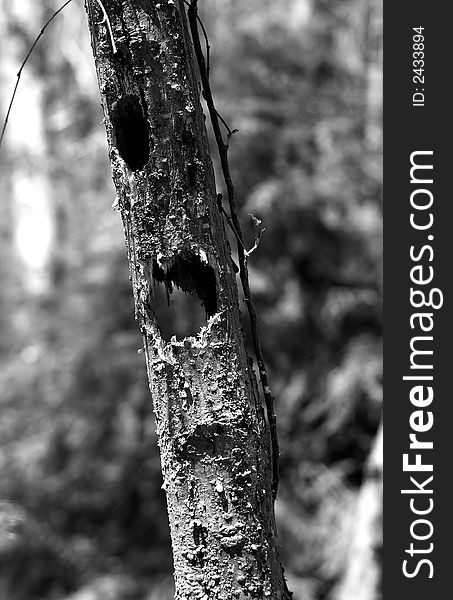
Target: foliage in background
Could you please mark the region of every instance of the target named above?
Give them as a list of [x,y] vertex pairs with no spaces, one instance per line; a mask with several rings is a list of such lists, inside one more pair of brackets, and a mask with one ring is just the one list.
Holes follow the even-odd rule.
[[[95,79],[82,7],[73,2],[43,40],[31,60],[21,95],[35,94],[40,121],[39,140],[12,128],[0,169],[2,221],[1,238],[3,286],[0,291],[0,473],[0,596],[8,600],[171,599],[171,554],[152,411],[133,307],[119,216],[109,208],[114,201]],[[252,246],[253,231],[248,212],[262,219],[266,230],[249,264],[277,408],[281,450],[281,488],[277,509],[284,564],[296,600],[337,600],[353,554],[356,516],[366,481],[366,464],[379,427],[382,400],[380,275],[381,263],[381,5],[373,0],[311,0],[258,1],[214,0],[201,4],[212,47],[212,83],[219,111],[237,132],[231,140],[230,156],[246,231]],[[4,19],[0,62],[1,108],[5,107],[10,78],[38,28],[57,6],[52,0],[25,8],[20,1],[2,0]],[[49,224],[49,252],[41,265],[39,288],[30,285],[37,268],[29,251],[20,248],[21,192],[29,179],[40,176],[35,188],[46,190],[39,208]],[[175,323],[161,298],[168,332],[190,328],[190,310]],[[10,119],[20,121],[25,107],[20,105]]]

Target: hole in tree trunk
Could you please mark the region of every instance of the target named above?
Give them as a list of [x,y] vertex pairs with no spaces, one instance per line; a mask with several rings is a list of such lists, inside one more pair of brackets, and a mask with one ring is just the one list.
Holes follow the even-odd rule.
[[[203,262],[194,254],[188,253],[183,256],[178,256],[171,266],[166,270],[159,266],[157,262],[153,260],[153,278],[155,282],[155,296],[153,300],[153,308],[161,330],[163,337],[168,340],[174,335],[179,339],[197,334],[202,326],[206,324],[207,318],[213,316],[217,311],[216,277],[213,268]],[[162,288],[159,284],[163,284]]]
[[190,163],[187,167],[187,173],[189,189],[192,190],[195,188],[197,180],[197,168],[196,164],[192,163]]
[[138,97],[134,95],[126,95],[118,100],[113,106],[112,122],[114,129],[114,142],[120,155],[132,171],[142,169],[147,163],[149,159],[150,149],[150,140],[148,123],[142,107],[142,103]]

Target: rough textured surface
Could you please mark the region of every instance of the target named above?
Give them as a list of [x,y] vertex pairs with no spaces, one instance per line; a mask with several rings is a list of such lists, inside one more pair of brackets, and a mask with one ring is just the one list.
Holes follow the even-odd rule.
[[[269,435],[252,369],[246,354],[238,304],[237,289],[230,251],[217,205],[215,185],[185,19],[183,1],[164,0],[160,3],[145,0],[103,1],[109,21],[105,23],[98,1],[87,0],[86,4],[105,119],[113,175],[125,231],[137,317],[143,336],[150,386],[154,402],[173,548],[177,600],[216,599],[289,598],[279,560],[271,488]],[[192,338],[164,340],[153,310],[153,288],[161,282],[170,293],[175,286],[199,297],[205,308],[208,323]]]

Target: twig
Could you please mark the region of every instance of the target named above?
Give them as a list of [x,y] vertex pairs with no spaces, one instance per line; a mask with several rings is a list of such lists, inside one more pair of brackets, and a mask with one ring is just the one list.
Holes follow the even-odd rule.
[[278,471],[279,449],[277,436],[276,419],[274,408],[274,398],[269,386],[267,373],[258,333],[257,322],[257,314],[253,302],[249,283],[247,262],[247,258],[236,203],[234,185],[231,176],[228,158],[228,146],[224,141],[220,126],[220,120],[215,106],[209,81],[208,73],[198,31],[198,0],[190,0],[188,11],[188,17],[195,54],[199,68],[203,91],[203,95],[206,101],[218,150],[229,203],[232,224],[237,240],[240,277],[249,316],[253,343],[259,371],[261,384],[263,391],[270,431],[272,451],[272,489],[274,500],[277,494],[279,478]]
[[113,53],[115,54],[117,53],[117,49],[116,44],[114,39],[113,30],[111,25],[110,20],[101,0],[96,0],[103,14],[103,21],[100,23],[105,22],[110,35]]
[[244,252],[247,258],[258,248],[261,238],[262,233],[265,231],[265,227],[260,227],[262,221],[256,217],[252,213],[248,216],[250,216],[253,222],[255,231],[255,239],[253,247],[249,250]]
[[236,129],[231,130],[231,129],[225,120],[216,109],[216,113],[218,117],[226,129],[227,131],[227,136],[229,140],[235,132],[236,133],[240,130]]
[[31,46],[24,59],[17,74],[17,78],[3,125],[0,137],[0,149],[1,149],[3,140],[9,119],[11,111],[15,98],[22,72],[27,62],[35,47],[44,33],[46,29],[54,19],[72,0],[67,0],[60,8],[56,10],[41,29],[38,35]]
[[227,222],[234,234],[238,243],[239,244],[243,247],[245,252],[245,247],[241,238],[233,223],[231,218],[228,214],[223,207],[222,202],[222,194],[218,194],[217,196],[217,200],[219,211],[224,215]]
[[[197,18],[198,24],[199,24],[202,31],[205,42],[206,50],[206,69],[208,77],[209,79],[210,71],[210,48],[209,40],[206,29],[201,19],[197,13]],[[189,0],[184,0],[184,4],[188,7],[190,8],[190,4]]]
[[[203,22],[197,13],[196,19],[202,31],[205,43],[206,51],[206,69],[208,80],[210,76],[210,52],[211,48],[207,32]],[[218,111],[216,110],[218,116],[220,120],[225,127],[227,131],[227,137],[230,138],[233,134],[238,132],[238,129],[234,129],[232,130],[228,124]],[[190,8],[190,0],[183,0],[185,5]]]
[[238,243],[243,247],[246,260],[256,249],[260,243],[261,235],[267,229],[259,227],[262,221],[256,217],[252,214],[249,215],[254,223],[255,233],[255,241],[253,246],[250,250],[246,250],[240,235],[239,234],[234,225],[231,218],[228,214],[223,207],[222,202],[223,196],[219,193],[217,196],[217,201],[219,210],[224,216],[227,222],[234,234]]

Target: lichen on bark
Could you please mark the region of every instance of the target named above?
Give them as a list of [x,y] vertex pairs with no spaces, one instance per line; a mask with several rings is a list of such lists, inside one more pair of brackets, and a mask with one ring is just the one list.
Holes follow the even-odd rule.
[[[271,485],[270,439],[253,371],[246,353],[235,277],[229,246],[217,204],[214,178],[182,0],[154,2],[144,0],[102,1],[110,23],[103,23],[98,1],[85,1],[104,114],[113,177],[125,233],[137,318],[141,330],[156,420],[173,549],[177,600],[289,598],[279,559]],[[153,307],[154,287],[164,283],[170,294],[175,286],[198,297],[205,307],[207,322],[196,335],[179,340],[164,340]]]

